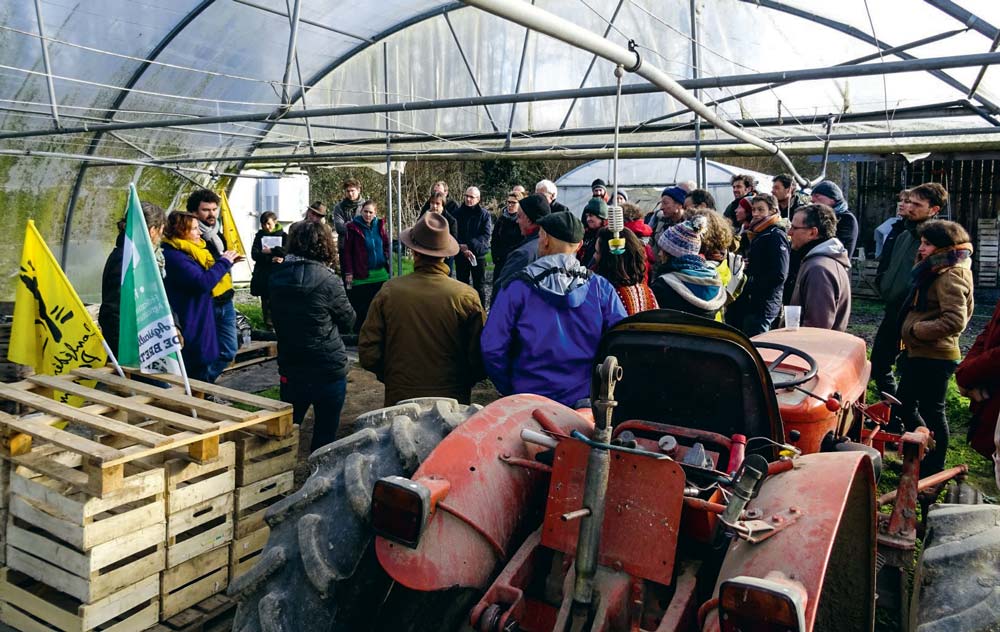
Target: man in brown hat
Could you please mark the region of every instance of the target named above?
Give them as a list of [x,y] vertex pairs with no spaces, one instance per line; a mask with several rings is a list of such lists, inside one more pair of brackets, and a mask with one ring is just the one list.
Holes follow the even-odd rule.
[[425,213],[411,228],[400,233],[399,240],[414,253],[414,273],[389,280],[375,296],[359,335],[358,349],[361,366],[373,372],[386,386],[384,403],[388,406],[405,399],[434,396],[454,398],[465,403],[470,402],[472,386],[484,376],[480,347],[480,336],[487,316],[476,291],[472,286],[449,278],[449,269],[444,259],[459,253],[459,244],[450,234],[447,220],[439,213]]

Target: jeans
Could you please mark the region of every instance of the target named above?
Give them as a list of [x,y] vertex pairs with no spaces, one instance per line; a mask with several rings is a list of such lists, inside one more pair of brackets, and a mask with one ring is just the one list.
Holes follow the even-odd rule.
[[207,365],[207,380],[213,383],[234,360],[238,347],[235,310],[232,299],[222,303],[215,302],[213,306],[217,340],[219,348],[219,357]]
[[461,282],[469,284],[471,275],[471,284],[478,293],[482,306],[486,307],[485,293],[484,289],[485,283],[485,257],[477,257],[477,266],[472,266],[467,258],[464,255],[460,254],[455,257],[456,279]]
[[900,306],[887,303],[885,307],[885,315],[875,335],[871,351],[871,379],[875,381],[876,387],[880,392],[885,392],[891,395],[896,395],[897,385],[893,370],[900,348],[900,336],[898,315],[900,310]]
[[900,378],[898,390],[896,396],[902,403],[900,414],[907,430],[912,430],[919,426],[924,425],[934,434],[935,448],[926,455],[921,465],[921,478],[941,471],[944,467],[949,438],[949,429],[946,416],[946,395],[949,379],[959,365],[957,361],[925,358],[912,358],[904,351],[898,358],[897,367]]
[[301,424],[310,406],[314,407],[314,425],[310,453],[335,440],[346,395],[346,377],[331,382],[293,379],[282,376],[280,380],[280,400],[293,404],[293,422],[297,425]]

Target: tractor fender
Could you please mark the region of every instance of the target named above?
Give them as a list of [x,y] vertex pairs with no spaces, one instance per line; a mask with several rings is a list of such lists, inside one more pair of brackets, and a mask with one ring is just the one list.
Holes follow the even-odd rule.
[[522,394],[507,397],[490,404],[443,440],[413,475],[413,480],[445,480],[451,487],[429,518],[416,548],[411,549],[381,537],[376,538],[375,550],[382,568],[397,582],[413,590],[430,591],[456,587],[485,587],[499,563],[505,563],[519,543],[511,540],[516,534],[525,535],[532,530],[520,528],[525,521],[540,521],[549,477],[545,466],[532,460],[541,448],[525,444],[519,433],[525,428],[567,435],[574,429],[591,435],[593,424],[571,409],[536,395]]
[[[746,510],[758,519],[783,528],[758,544],[733,538],[713,590],[717,600],[722,582],[738,576],[765,577],[782,576],[801,585],[806,591],[805,616],[806,630],[871,630],[874,622],[876,526],[875,487],[873,468],[869,456],[859,452],[808,454],[796,459],[792,470],[766,478],[759,493]],[[704,631],[719,631],[718,609],[706,616]]]

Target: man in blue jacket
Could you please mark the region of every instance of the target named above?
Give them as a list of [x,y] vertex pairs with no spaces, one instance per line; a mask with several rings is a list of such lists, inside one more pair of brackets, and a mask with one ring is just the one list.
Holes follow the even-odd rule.
[[603,334],[627,314],[613,287],[608,281],[581,266],[575,255],[583,236],[583,225],[571,212],[557,212],[539,218],[538,259],[517,275],[496,298],[481,337],[482,352],[487,373],[501,394],[534,393],[569,406],[588,396],[597,347]]

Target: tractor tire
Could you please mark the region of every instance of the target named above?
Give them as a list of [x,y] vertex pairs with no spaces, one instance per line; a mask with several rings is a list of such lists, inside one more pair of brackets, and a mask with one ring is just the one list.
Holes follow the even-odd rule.
[[920,559],[915,570],[909,629],[913,632],[983,632],[1000,630],[1000,621],[997,614],[1000,608],[1000,506],[981,504],[981,492],[963,482],[953,482],[945,492],[947,503],[930,506],[927,516],[927,528]]
[[317,450],[309,458],[312,473],[301,489],[270,507],[265,517],[272,531],[257,563],[229,586],[228,594],[240,601],[233,628],[237,632],[325,632],[358,628],[345,622],[378,608],[391,591],[392,583],[374,558],[369,516],[372,490],[376,480],[389,475],[410,476],[449,432],[480,410],[480,406],[461,405],[453,399],[425,398],[410,400],[360,416],[354,423],[355,433]]

